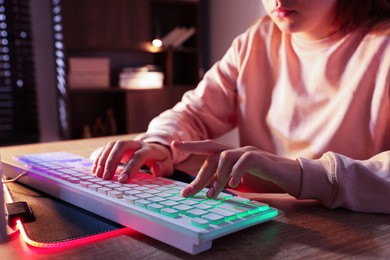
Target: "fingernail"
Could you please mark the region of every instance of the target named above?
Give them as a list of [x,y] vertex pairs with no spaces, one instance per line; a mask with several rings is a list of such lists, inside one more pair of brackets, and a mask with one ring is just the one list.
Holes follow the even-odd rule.
[[155,163],[154,165],[153,163],[152,170],[151,168],[153,174],[157,177],[161,177],[162,167],[160,163]]
[[101,177],[102,177],[103,173],[103,167],[102,166],[98,166],[96,173],[96,176]]
[[173,142],[172,140],[172,146],[175,147],[179,146],[183,144],[183,142],[178,140],[174,140]]
[[190,185],[186,186],[181,192],[181,195],[184,196],[186,196],[191,193],[193,189],[192,185]]
[[106,169],[103,174],[103,179],[110,179],[110,173],[108,169]]
[[208,191],[207,192],[206,196],[209,198],[213,198],[215,194],[215,188],[214,187],[210,187]]
[[95,164],[93,164],[91,170],[94,174],[95,172],[95,171],[97,167],[97,165]]
[[233,188],[237,186],[238,184],[236,179],[232,177],[231,178],[229,182],[229,186]]
[[126,182],[128,178],[128,175],[126,174],[122,174],[118,177],[118,181],[121,182]]

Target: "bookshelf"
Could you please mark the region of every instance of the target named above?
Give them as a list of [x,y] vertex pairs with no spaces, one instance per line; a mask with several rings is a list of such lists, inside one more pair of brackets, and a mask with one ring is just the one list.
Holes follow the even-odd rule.
[[[102,132],[93,130],[97,120],[106,122],[107,110],[114,114],[116,129],[115,133],[107,131],[103,135],[137,132],[145,131],[150,120],[179,101],[184,92],[195,87],[201,78],[207,66],[207,25],[208,5],[207,0],[117,0],[113,1],[103,0],[55,0],[53,4],[54,34],[57,51],[57,65],[60,120],[61,130],[63,139],[73,139],[82,138],[85,134],[85,127],[89,126],[91,135]],[[93,58],[99,58],[103,57],[109,59],[109,86],[101,87],[91,85],[84,87],[75,87],[69,86],[68,75],[69,71],[68,62],[70,57]],[[152,65],[160,69],[164,76],[163,87],[158,89],[128,89],[119,87],[119,76],[123,68],[137,67],[147,65]],[[157,49],[150,44],[154,38],[162,38],[177,27],[193,28],[195,32],[179,46],[163,46]]]

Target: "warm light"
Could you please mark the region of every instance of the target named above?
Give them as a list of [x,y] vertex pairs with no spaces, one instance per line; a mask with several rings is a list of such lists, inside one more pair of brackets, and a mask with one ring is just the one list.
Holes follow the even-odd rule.
[[121,235],[129,235],[134,232],[134,231],[129,228],[123,228],[117,229],[112,231],[94,235],[73,240],[66,241],[60,242],[48,243],[35,241],[29,238],[23,225],[21,221],[17,220],[17,226],[20,232],[21,237],[25,243],[33,247],[48,250],[61,249],[74,247],[87,244],[90,244],[100,240],[109,238]]
[[162,41],[159,39],[155,39],[152,41],[152,45],[157,48],[163,47],[162,46]]

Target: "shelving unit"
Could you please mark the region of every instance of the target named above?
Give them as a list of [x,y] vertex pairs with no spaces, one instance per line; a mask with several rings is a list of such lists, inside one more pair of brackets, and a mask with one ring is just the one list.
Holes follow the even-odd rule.
[[[84,128],[87,124],[92,129],[97,118],[104,118],[106,111],[113,110],[117,127],[117,134],[145,131],[150,120],[179,101],[184,92],[195,87],[199,81],[205,68],[204,60],[207,60],[207,47],[201,39],[208,36],[203,23],[207,22],[208,4],[206,0],[117,0],[113,1],[101,0],[56,0],[53,7],[55,39],[55,43],[63,48],[58,48],[57,63],[61,65],[57,70],[59,78],[58,82],[61,126],[62,134],[64,139],[73,139],[83,137]],[[110,88],[89,87],[85,89],[70,88],[66,83],[67,61],[68,57],[108,57],[110,61]],[[148,89],[136,90],[119,88],[119,74],[122,68],[149,65],[159,66],[164,74],[164,87],[160,89]],[[196,33],[178,48],[151,48],[151,41],[156,37],[162,37],[178,26],[195,27]]]

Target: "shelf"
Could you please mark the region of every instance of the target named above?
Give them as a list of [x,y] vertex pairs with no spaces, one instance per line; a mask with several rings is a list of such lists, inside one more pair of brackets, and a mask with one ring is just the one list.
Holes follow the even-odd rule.
[[[202,7],[207,0],[117,0],[113,1],[99,0],[65,0],[60,2],[62,15],[64,64],[71,57],[104,57],[110,60],[110,88],[95,87],[73,88],[66,86],[68,95],[58,98],[66,101],[68,112],[67,116],[69,128],[65,127],[63,131],[68,138],[81,138],[83,126],[92,124],[99,117],[103,117],[108,109],[113,109],[118,123],[118,134],[124,133],[145,131],[150,120],[165,110],[171,108],[180,100],[183,93],[196,87],[204,70],[201,61],[208,60],[203,55],[204,45],[200,45],[203,27],[201,16],[205,16],[208,12],[201,13]],[[164,86],[160,89],[119,89],[119,75],[124,68],[145,66],[154,65],[160,68],[164,75]],[[175,48],[153,48],[151,42],[157,35],[164,36],[177,26],[193,27],[197,31],[182,46]]]
[[[188,47],[166,48],[154,48],[150,46],[148,45],[150,44],[144,44],[139,47],[119,48],[100,48],[96,47],[87,49],[89,50],[87,51],[91,53],[98,52],[102,52],[100,53],[109,52],[116,52],[121,53],[125,52],[134,53],[148,54],[165,53],[170,53],[168,52],[177,53],[192,53],[196,54],[198,53],[198,49],[193,47]],[[70,48],[67,48],[67,50],[68,54],[77,53],[85,53],[85,48],[79,47],[74,47]]]
[[161,91],[165,89],[180,89],[178,90],[185,89],[192,89],[196,87],[196,85],[194,84],[184,84],[182,85],[166,85],[161,88],[153,88],[137,89],[113,87],[107,88],[98,88],[100,87],[93,88],[95,87],[87,88],[75,88],[69,89],[70,94],[71,93],[79,94],[100,93],[102,94],[107,93],[121,93],[130,92],[151,91]]
[[92,88],[75,88],[69,89],[69,92],[72,93],[92,93],[119,93],[124,91],[123,89],[117,88],[101,88],[95,87],[97,88],[90,87]]

